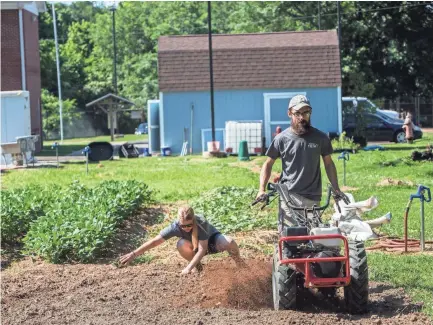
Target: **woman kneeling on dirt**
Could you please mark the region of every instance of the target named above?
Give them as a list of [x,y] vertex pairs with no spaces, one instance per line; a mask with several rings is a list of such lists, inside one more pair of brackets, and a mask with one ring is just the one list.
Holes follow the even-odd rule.
[[137,249],[121,257],[120,264],[126,264],[132,261],[133,259],[147,251],[161,244],[165,241],[173,237],[179,237],[177,244],[177,248],[181,256],[191,262],[183,269],[182,274],[187,274],[191,272],[195,269],[201,272],[202,268],[201,260],[206,254],[210,254],[227,251],[234,260],[238,266],[244,264],[240,256],[239,249],[235,241],[231,238],[222,234],[213,226],[201,216],[196,216],[192,208],[187,205],[178,209],[178,219],[161,231],[159,235],[144,244]]

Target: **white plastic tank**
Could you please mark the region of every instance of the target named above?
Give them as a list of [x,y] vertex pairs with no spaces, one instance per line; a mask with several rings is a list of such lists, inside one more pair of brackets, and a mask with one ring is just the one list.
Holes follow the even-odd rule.
[[[311,229],[310,234],[311,235],[332,235],[330,234],[340,235],[341,233],[338,227],[325,227],[323,228],[315,228]],[[342,240],[338,238],[334,238],[330,239],[314,239],[313,242],[315,244],[321,244],[328,247],[337,247],[342,245]]]
[[239,147],[239,143],[242,141],[247,141],[249,154],[254,153],[256,148],[262,148],[262,138],[263,134],[262,129],[262,121],[227,121],[225,129],[225,148],[232,148],[232,153],[238,153]]

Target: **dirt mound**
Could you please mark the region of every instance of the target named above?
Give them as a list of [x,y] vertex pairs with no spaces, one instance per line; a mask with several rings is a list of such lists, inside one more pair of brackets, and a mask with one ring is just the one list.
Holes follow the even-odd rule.
[[334,303],[320,301],[320,297],[313,295],[305,304],[303,311],[273,311],[270,305],[272,301],[270,277],[271,273],[269,261],[261,259],[248,260],[246,269],[237,269],[230,259],[226,258],[221,260],[211,260],[207,262],[203,273],[184,276],[179,275],[185,264],[145,264],[118,269],[106,264],[96,265],[52,265],[41,262],[33,262],[29,259],[18,262],[2,272],[1,295],[1,306],[2,324],[171,324],[225,324],[253,325],[258,324],[347,324],[429,324],[430,320],[419,312],[421,305],[412,303],[402,289],[391,287],[385,284],[370,283],[370,314],[358,316],[347,315],[341,308],[341,301]]
[[414,183],[410,181],[396,180],[395,180],[391,178],[386,178],[376,184],[378,186],[414,186]]
[[358,190],[358,188],[347,186],[342,186],[341,189],[343,192],[347,192],[356,191]]
[[204,293],[201,299],[201,306],[205,308],[210,307],[226,307],[240,309],[256,310],[264,308],[272,308],[271,263],[261,260],[248,260],[245,267],[237,269],[233,262],[226,260],[208,264],[203,275],[201,286],[203,291],[209,293]]

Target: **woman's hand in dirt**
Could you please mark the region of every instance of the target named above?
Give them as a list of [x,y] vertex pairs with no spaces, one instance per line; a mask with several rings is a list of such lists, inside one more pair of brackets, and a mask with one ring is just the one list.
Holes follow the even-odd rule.
[[129,263],[133,260],[134,260],[136,256],[134,252],[130,252],[130,253],[124,255],[120,257],[119,261],[121,265],[125,265]]

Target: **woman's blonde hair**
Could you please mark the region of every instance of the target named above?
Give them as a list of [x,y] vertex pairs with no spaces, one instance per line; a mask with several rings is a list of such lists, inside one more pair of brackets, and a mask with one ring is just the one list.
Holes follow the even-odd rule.
[[194,219],[194,211],[192,207],[185,205],[187,206],[181,206],[178,211],[178,216],[179,220],[185,221],[189,221]]
[[197,224],[194,211],[192,207],[185,205],[186,206],[181,206],[178,210],[178,217],[179,221],[193,221],[192,234],[192,240],[193,248],[194,252],[197,252],[198,248],[198,231]]

